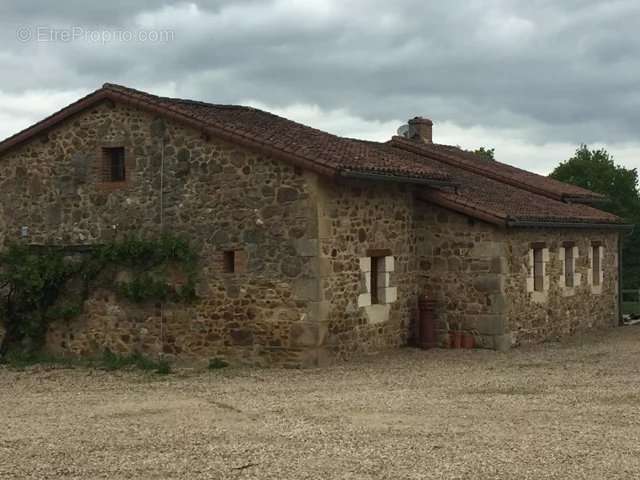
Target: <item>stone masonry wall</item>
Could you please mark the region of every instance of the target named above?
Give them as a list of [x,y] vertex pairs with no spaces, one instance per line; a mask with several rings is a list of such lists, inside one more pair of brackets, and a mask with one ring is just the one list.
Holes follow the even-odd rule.
[[[323,182],[319,199],[319,214],[321,281],[327,330],[325,348],[331,356],[344,359],[360,353],[370,353],[406,344],[411,318],[415,313],[415,238],[413,232],[413,192],[411,187],[391,183],[377,184],[370,182],[344,182],[340,184]],[[388,260],[380,260],[380,296],[378,304],[372,304],[368,292],[371,255]]]
[[[0,247],[14,241],[63,245],[96,244],[133,233],[156,237],[162,230],[187,235],[200,255],[199,302],[194,305],[131,305],[107,290],[96,291],[87,302],[84,314],[70,322],[53,324],[48,336],[47,347],[58,354],[96,355],[106,348],[121,353],[136,351],[152,355],[163,353],[181,359],[224,357],[232,361],[267,365],[310,366],[405,344],[411,334],[418,293],[437,299],[441,335],[454,326],[477,331],[482,346],[501,349],[516,343],[541,340],[617,323],[617,233],[580,230],[505,230],[414,199],[414,186],[366,181],[329,180],[128,107],[103,103],[0,157]],[[544,294],[529,292],[531,243],[546,244],[548,288]],[[566,241],[574,241],[580,253],[575,267],[583,282],[569,291],[561,287],[561,244]],[[126,182],[104,182],[103,147],[125,146]],[[589,247],[594,240],[603,244],[603,286],[593,289],[589,283]],[[235,273],[225,272],[224,252],[235,252]]]
[[[618,233],[608,231],[575,230],[526,229],[522,230],[511,230],[504,236],[507,247],[508,273],[505,285],[505,311],[508,329],[511,333],[513,344],[557,338],[592,329],[616,326],[618,322]],[[549,289],[541,294],[537,292],[527,292],[526,279],[531,267],[528,252],[532,243],[544,244],[548,251],[549,259],[545,266]],[[575,263],[575,271],[581,277],[574,288],[564,288],[564,277],[562,273],[561,250],[564,242],[573,242],[579,253]],[[604,257],[602,261],[603,281],[601,287],[591,287],[589,280],[589,252],[592,242],[602,242]]]
[[[0,157],[0,246],[15,241],[64,245],[92,244],[133,233],[155,236],[163,229],[188,236],[200,254],[202,271],[198,292],[203,300],[190,308],[179,305],[130,305],[106,291],[97,291],[87,303],[84,314],[69,324],[54,324],[48,336],[48,348],[59,353],[94,355],[106,348],[123,353],[138,350],[149,355],[161,352],[181,358],[206,358],[217,356],[255,364],[312,365],[318,362],[316,352],[308,350],[317,340],[317,328],[313,328],[315,305],[309,306],[308,286],[317,276],[317,223],[314,176],[289,165],[203,135],[197,132],[124,106],[104,103],[65,121],[63,125]],[[116,184],[103,182],[102,146],[126,146],[127,182]],[[223,273],[223,251],[236,251],[236,273]]]
[[[618,318],[618,296],[617,233],[577,229],[504,229],[419,201],[416,210],[416,239],[419,292],[435,299],[438,305],[439,326],[443,343],[446,330],[460,326],[466,330],[476,330],[482,347],[505,349],[520,343],[543,341],[590,329],[617,325]],[[526,281],[531,276],[530,251],[533,244],[544,245],[548,251],[546,270],[548,289],[544,292],[530,292]],[[581,280],[574,288],[565,288],[560,249],[565,242],[573,242],[579,252],[575,270]],[[594,289],[589,283],[589,249],[593,241],[603,244],[603,285]]]
[[477,330],[482,347],[501,348],[505,328],[504,303],[505,247],[500,229],[491,225],[427,203],[420,201],[416,205],[416,216],[415,220],[418,270],[417,281],[420,294],[436,300],[439,336],[441,346],[447,343],[447,332],[451,329]]

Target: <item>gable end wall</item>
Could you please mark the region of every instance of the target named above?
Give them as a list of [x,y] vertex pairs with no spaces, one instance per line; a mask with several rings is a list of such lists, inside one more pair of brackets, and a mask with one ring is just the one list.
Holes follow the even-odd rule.
[[[320,341],[315,323],[315,309],[309,289],[317,288],[317,219],[315,193],[317,177],[282,162],[214,139],[206,139],[198,132],[122,105],[101,104],[69,119],[49,132],[13,149],[0,159],[0,245],[15,241],[69,245],[101,243],[130,234],[157,236],[161,229],[188,237],[200,254],[201,280],[197,290],[202,300],[192,307],[165,305],[160,308],[128,304],[109,291],[99,291],[87,302],[84,314],[68,325],[54,324],[49,332],[48,348],[56,353],[75,355],[99,355],[104,348],[120,353],[136,351],[151,355],[162,353],[175,357],[204,359],[218,356],[246,363],[298,366],[318,363],[318,354],[313,347]],[[125,185],[104,185],[99,171],[101,146],[121,145],[127,148],[127,181]],[[226,275],[222,270],[222,251],[238,250],[245,264],[240,272]],[[28,228],[28,238],[20,239],[21,227]],[[159,175],[164,162],[164,176]]]

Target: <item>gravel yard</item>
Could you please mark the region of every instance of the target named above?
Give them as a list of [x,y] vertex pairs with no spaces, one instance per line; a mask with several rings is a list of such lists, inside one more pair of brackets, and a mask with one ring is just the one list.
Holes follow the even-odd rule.
[[100,479],[238,479],[249,478],[292,479],[553,478],[628,479],[640,476],[640,327],[626,327],[595,336],[576,338],[565,344],[550,344],[518,349],[504,355],[489,351],[422,351],[406,349],[331,368],[299,371],[232,368],[214,371],[183,371],[167,376],[138,372],[109,372],[79,368],[70,369],[37,367],[21,370],[0,367],[0,479]]

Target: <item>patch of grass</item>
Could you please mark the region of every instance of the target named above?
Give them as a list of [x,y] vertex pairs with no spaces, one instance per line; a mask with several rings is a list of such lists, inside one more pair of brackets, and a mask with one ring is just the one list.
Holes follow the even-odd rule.
[[157,374],[163,375],[167,375],[171,373],[171,366],[168,360],[167,360],[163,358],[158,361],[157,365],[155,370]]
[[31,367],[37,365],[48,365],[66,368],[70,368],[82,366],[90,366],[93,364],[90,360],[73,357],[64,357],[54,356],[44,353],[27,353],[23,351],[11,351],[2,359],[2,363],[14,368],[22,369]]
[[100,367],[110,371],[128,368],[134,368],[146,371],[155,371],[156,373],[165,375],[171,373],[171,368],[170,364],[166,359],[162,359],[155,361],[137,352],[127,355],[122,355],[116,354],[107,349],[105,350],[100,363]]
[[112,371],[126,369],[136,369],[144,371],[153,371],[156,373],[164,375],[171,373],[171,366],[168,360],[162,359],[155,361],[137,352],[129,355],[121,355],[114,353],[107,349],[100,358],[87,359],[85,358],[55,356],[44,353],[26,353],[18,351],[13,351],[8,353],[3,360],[3,363],[13,368],[22,369],[31,367],[37,365],[48,365],[63,368],[85,367],[103,369],[108,371]]
[[217,358],[212,358],[209,360],[208,369],[211,370],[221,369],[226,367],[229,366],[228,362],[220,358],[215,357]]

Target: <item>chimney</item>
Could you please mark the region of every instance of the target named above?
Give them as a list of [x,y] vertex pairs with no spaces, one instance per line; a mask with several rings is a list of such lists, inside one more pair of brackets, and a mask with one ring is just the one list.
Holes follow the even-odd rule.
[[408,122],[410,129],[410,138],[427,143],[432,143],[432,129],[433,123],[430,119],[421,117],[415,117],[409,120]]

